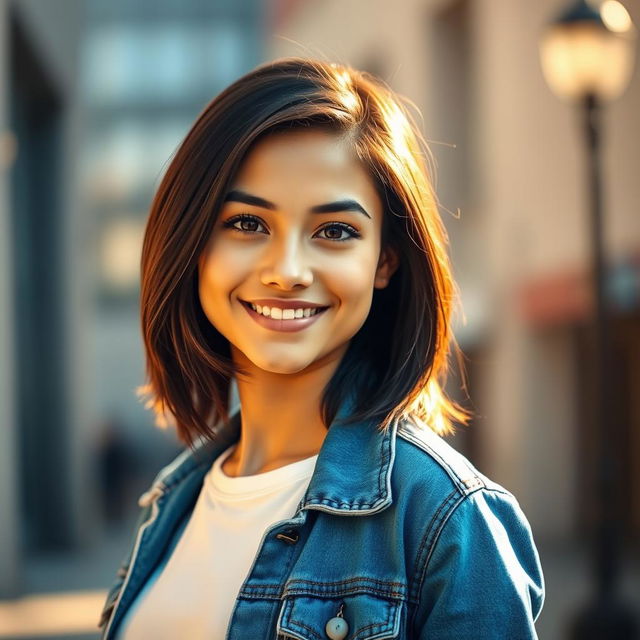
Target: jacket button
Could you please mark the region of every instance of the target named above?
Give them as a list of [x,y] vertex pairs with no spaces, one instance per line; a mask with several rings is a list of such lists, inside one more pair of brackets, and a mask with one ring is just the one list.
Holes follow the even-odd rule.
[[348,633],[349,629],[347,622],[341,617],[334,617],[326,623],[325,631],[328,637],[332,640],[344,640]]

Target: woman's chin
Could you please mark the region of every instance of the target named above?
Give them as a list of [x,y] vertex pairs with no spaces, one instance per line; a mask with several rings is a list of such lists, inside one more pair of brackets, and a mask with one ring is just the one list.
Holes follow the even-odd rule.
[[280,358],[276,360],[258,360],[253,363],[256,368],[268,373],[283,375],[291,375],[299,373],[309,367],[312,363],[308,361],[280,359]]

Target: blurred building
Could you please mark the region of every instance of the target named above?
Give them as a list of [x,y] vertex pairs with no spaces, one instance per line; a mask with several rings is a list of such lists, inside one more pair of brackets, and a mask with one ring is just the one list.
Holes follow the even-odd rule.
[[[139,319],[140,253],[144,229],[153,194],[171,157],[201,110],[218,92],[262,60],[265,39],[262,7],[258,0],[176,1],[144,2],[89,0],[82,58],[82,94],[86,102],[81,175],[83,207],[94,224],[91,236],[87,237],[93,296],[92,336],[93,354],[92,406],[102,441],[98,446],[106,498],[123,501],[136,511],[138,496],[161,467],[176,454],[178,447],[174,432],[154,429],[151,415],[134,393],[144,380],[144,362]],[[127,476],[120,490],[113,492],[113,479]]]
[[82,217],[77,205],[75,159],[78,147],[79,103],[77,77],[82,2],[74,0],[51,3],[25,0],[0,3],[0,452],[0,594],[13,596],[21,590],[21,558],[32,549],[66,544],[81,537],[83,500],[81,488],[87,475],[82,456],[82,425],[86,412],[82,364],[86,321],[78,247],[81,240]]
[[[591,267],[587,172],[580,110],[559,102],[544,83],[537,48],[544,26],[569,4],[561,0],[533,2],[499,2],[495,0],[405,0],[393,10],[382,0],[324,1],[294,0],[279,2],[268,56],[310,55],[355,66],[381,76],[391,87],[410,98],[422,113],[417,118],[436,162],[435,181],[442,215],[450,237],[452,257],[466,322],[458,322],[457,335],[464,354],[475,421],[451,440],[485,472],[517,495],[541,546],[550,589],[543,618],[550,620],[541,637],[556,637],[569,608],[586,595],[589,579],[586,551],[588,535],[593,529],[598,455],[592,405],[593,373],[590,357]],[[622,440],[616,444],[616,473],[624,509],[623,536],[636,568],[640,537],[640,404],[640,181],[636,178],[640,159],[640,64],[625,96],[604,112],[605,239],[608,262],[607,288],[613,316],[615,405],[610,419],[622,426]],[[640,24],[640,5],[626,2],[635,24]],[[640,581],[637,572],[630,590],[639,606]]]
[[157,431],[134,390],[145,380],[138,308],[140,250],[144,224],[153,192],[171,155],[198,114],[221,89],[262,60],[265,40],[263,6],[258,0],[128,2],[124,0],[7,0],[0,2],[0,346],[0,560],[0,597],[17,596],[31,585],[25,583],[25,564],[40,553],[78,549],[95,544],[110,519],[126,518],[122,503],[135,513],[137,497],[178,448],[172,433]]
[[[586,331],[589,320],[590,261],[586,179],[579,112],[557,101],[545,84],[538,59],[538,39],[546,23],[566,5],[558,0],[530,3],[458,0],[405,0],[402,11],[389,11],[386,1],[357,0],[346,3],[330,0],[323,2],[283,2],[269,50],[270,56],[309,55],[346,62],[374,73],[415,102],[422,114],[420,123],[435,159],[437,192],[450,239],[454,266],[467,322],[458,326],[457,337],[467,356],[472,393],[479,417],[464,445],[479,464],[518,495],[539,537],[569,538],[587,521],[594,460],[591,446],[593,425],[588,414],[589,373]],[[615,310],[617,398],[619,419],[626,421],[629,441],[621,454],[619,470],[626,480],[629,514],[626,529],[629,536],[640,534],[640,482],[631,469],[640,465],[640,356],[638,338],[640,302],[640,226],[637,213],[640,190],[635,168],[640,161],[640,71],[638,67],[627,95],[606,112],[606,220],[610,294]]]

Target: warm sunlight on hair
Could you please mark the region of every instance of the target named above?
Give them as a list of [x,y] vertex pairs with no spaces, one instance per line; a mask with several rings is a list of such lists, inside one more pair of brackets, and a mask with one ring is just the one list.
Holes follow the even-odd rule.
[[356,110],[360,105],[360,101],[357,95],[353,89],[351,76],[348,71],[344,70],[336,74],[336,79],[343,90],[341,93],[341,101],[348,110]]
[[385,115],[388,125],[389,130],[391,135],[392,147],[398,157],[405,161],[412,159],[412,152],[408,144],[408,134],[410,130],[410,125],[405,115],[397,105],[393,104],[388,104],[388,111]]

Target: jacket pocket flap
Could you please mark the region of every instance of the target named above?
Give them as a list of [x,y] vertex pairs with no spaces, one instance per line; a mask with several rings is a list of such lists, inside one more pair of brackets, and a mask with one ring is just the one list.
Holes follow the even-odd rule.
[[330,637],[326,631],[326,624],[342,610],[342,617],[349,628],[344,640],[381,640],[398,636],[400,626],[402,601],[387,599],[367,593],[360,593],[337,598],[325,598],[317,596],[299,595],[285,597],[278,622],[277,634],[300,640],[326,640]]

